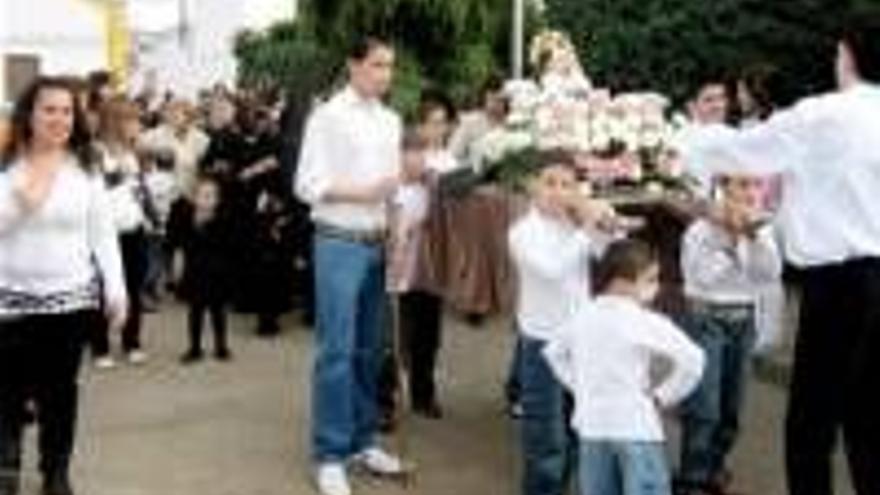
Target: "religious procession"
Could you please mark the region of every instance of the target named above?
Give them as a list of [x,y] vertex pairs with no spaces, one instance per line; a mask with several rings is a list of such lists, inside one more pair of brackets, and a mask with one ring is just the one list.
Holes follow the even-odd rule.
[[[41,0],[0,7],[0,495],[284,495],[509,495],[880,495],[880,411],[871,393],[880,377],[880,202],[880,36],[880,9],[863,6],[754,9],[734,1],[675,7],[646,1],[649,19],[630,20],[631,11],[569,0],[463,1],[440,6],[428,1]],[[720,21],[755,38],[732,41],[710,29]],[[637,36],[655,40],[630,51]]]

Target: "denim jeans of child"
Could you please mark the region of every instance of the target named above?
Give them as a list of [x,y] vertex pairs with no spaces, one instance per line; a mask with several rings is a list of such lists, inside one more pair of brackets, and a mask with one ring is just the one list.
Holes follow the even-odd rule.
[[682,408],[682,446],[680,471],[677,481],[685,488],[708,488],[725,468],[725,463],[738,435],[740,423],[740,414],[744,400],[751,352],[755,339],[754,314],[747,311],[729,312],[695,311],[689,315],[686,327],[691,337],[706,353],[706,365],[701,383],[695,392],[687,399]]
[[579,495],[671,495],[671,483],[664,445],[659,442],[612,441],[582,440],[580,448],[579,477],[580,486]]
[[566,395],[563,387],[554,376],[542,353],[545,342],[520,336],[519,347],[519,369],[517,373],[520,383],[520,400],[523,411],[521,426],[524,461],[522,491],[523,495],[561,495],[565,494],[576,446],[566,420]]

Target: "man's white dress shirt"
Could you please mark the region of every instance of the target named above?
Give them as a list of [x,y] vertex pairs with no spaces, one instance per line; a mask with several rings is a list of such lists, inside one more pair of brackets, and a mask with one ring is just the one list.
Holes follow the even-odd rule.
[[723,126],[715,126],[690,143],[684,152],[687,161],[716,172],[745,172],[757,174],[782,173],[783,179],[779,224],[786,258],[795,264],[804,267],[832,264],[859,258],[880,256],[880,147],[880,86],[860,84],[841,91],[807,99],[788,110],[778,112],[763,124],[739,131]]
[[[656,442],[663,441],[664,435],[658,406],[666,408],[679,402],[695,389],[701,378],[705,359],[703,351],[666,317],[642,307],[632,299],[615,296],[603,295],[581,306],[576,315],[567,322],[545,348],[544,353],[555,375],[574,395],[576,404],[571,424],[580,438],[590,440]],[[657,384],[652,380],[652,364],[658,361],[667,362],[669,371]]]
[[336,227],[364,231],[380,230],[387,226],[386,205],[382,202],[370,204],[327,201],[327,192],[338,183],[370,185],[385,177],[399,173],[402,126],[400,117],[379,101],[363,99],[349,86],[315,110],[307,123],[298,169],[295,188],[297,196],[312,206],[312,219]]

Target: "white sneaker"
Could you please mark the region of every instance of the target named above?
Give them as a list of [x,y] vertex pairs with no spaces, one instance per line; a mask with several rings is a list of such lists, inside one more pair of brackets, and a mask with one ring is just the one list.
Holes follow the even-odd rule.
[[394,476],[404,474],[405,469],[402,461],[397,457],[384,451],[378,447],[371,447],[354,456],[354,462],[365,468],[373,474],[383,476]]
[[134,365],[141,365],[146,363],[148,359],[148,355],[143,351],[139,350],[135,350],[127,353],[127,360],[129,364]]
[[318,491],[322,495],[351,495],[351,489],[348,481],[348,477],[344,465],[337,463],[326,463],[318,466],[316,470],[315,479]]
[[99,370],[109,370],[115,368],[117,365],[116,361],[110,356],[103,356],[95,359],[94,364],[95,368]]

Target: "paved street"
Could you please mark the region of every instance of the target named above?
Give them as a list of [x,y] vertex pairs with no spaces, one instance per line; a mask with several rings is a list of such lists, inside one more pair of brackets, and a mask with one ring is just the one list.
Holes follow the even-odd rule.
[[[307,495],[313,493],[308,476],[307,438],[311,333],[290,327],[279,341],[259,340],[251,334],[252,321],[244,317],[233,318],[235,362],[223,365],[210,360],[194,367],[183,367],[176,362],[184,343],[183,313],[177,307],[149,317],[148,347],[154,359],[144,368],[123,367],[109,372],[85,372],[79,455],[73,472],[81,495]],[[443,371],[442,397],[449,417],[441,422],[412,421],[409,448],[420,468],[416,482],[407,492],[398,485],[357,478],[356,494],[504,495],[517,493],[518,467],[514,424],[503,416],[500,394],[511,338],[500,323],[479,332],[451,321],[447,325]],[[751,495],[783,495],[780,440],[784,395],[777,387],[756,383],[750,397],[744,437],[735,458],[743,489]],[[31,473],[26,482],[32,491],[38,481]],[[842,487],[837,494],[848,495],[852,492]]]

